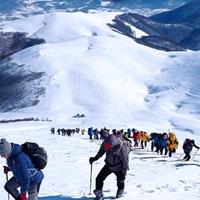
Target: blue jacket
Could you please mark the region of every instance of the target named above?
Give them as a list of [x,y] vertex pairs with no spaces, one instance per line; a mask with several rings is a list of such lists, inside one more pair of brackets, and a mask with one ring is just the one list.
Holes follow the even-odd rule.
[[19,144],[15,144],[11,143],[12,144],[12,148],[11,153],[8,159],[7,160],[7,164],[9,168],[13,173],[14,177],[18,180],[19,183],[21,188],[20,187],[21,192],[27,192],[30,186],[33,185],[40,183],[44,177],[43,173],[41,170],[37,170],[32,163],[30,158],[23,152],[21,151],[21,147]]
[[158,138],[158,142],[157,142],[159,147],[163,147],[163,148],[167,146],[167,144],[168,138],[163,138],[163,136],[161,136]]

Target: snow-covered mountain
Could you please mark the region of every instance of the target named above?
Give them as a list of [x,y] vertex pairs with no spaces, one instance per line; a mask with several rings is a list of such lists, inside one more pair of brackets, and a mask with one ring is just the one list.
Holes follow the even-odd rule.
[[[200,155],[194,148],[192,152],[192,161],[186,162],[177,161],[183,156],[182,144],[185,138],[193,138],[200,147],[199,125],[200,119],[200,88],[199,75],[200,51],[186,50],[194,41],[198,44],[198,30],[192,30],[188,28],[191,21],[198,25],[198,13],[192,9],[188,10],[184,23],[176,24],[171,23],[167,29],[167,21],[158,21],[169,18],[178,20],[176,12],[181,12],[190,3],[178,9],[181,5],[192,1],[186,0],[138,0],[94,1],[26,0],[7,0],[0,3],[0,113],[0,138],[6,137],[8,141],[21,144],[26,141],[37,142],[48,151],[48,165],[44,170],[45,178],[42,185],[39,200],[93,200],[94,194],[89,195],[90,173],[89,157],[95,155],[102,141],[89,141],[88,136],[79,134],[70,137],[50,134],[50,128],[87,128],[91,126],[101,128],[105,126],[110,129],[115,128],[135,128],[149,132],[175,132],[179,140],[179,147],[176,153],[170,158],[150,151],[150,144],[144,149],[135,149],[130,155],[130,169],[127,174],[124,200],[138,200],[142,199],[155,200],[165,200],[169,198],[179,200],[199,200]],[[105,181],[104,193],[107,198],[116,194],[116,178],[112,175]],[[92,183],[92,191],[95,186],[95,177],[103,165],[103,158],[93,164]],[[3,188],[6,178],[4,174],[0,173],[0,195],[2,199],[8,199],[7,194]],[[177,8],[173,11],[149,17],[150,13],[161,12],[160,8],[167,10],[172,8]],[[185,46],[168,39],[179,39]],[[0,159],[0,166],[5,165],[5,159]],[[123,13],[125,11],[133,9],[134,13]],[[17,123],[1,123],[10,121],[22,121]],[[142,44],[151,43],[150,47]],[[164,33],[167,38],[163,38]],[[156,11],[151,9],[160,9]]]
[[[113,28],[114,30],[119,32],[132,38],[139,43],[158,49],[169,51],[180,51],[188,49],[193,50],[200,50],[200,25],[199,20],[200,14],[200,5],[198,0],[190,3],[186,4],[179,8],[169,11],[154,15],[150,17],[146,17],[135,13],[123,13],[122,15],[118,15],[109,26]],[[127,35],[127,30],[131,31],[131,26],[137,27],[146,33],[148,35],[143,35],[142,37],[138,37],[133,34],[129,33]]]
[[[184,129],[193,132],[199,131],[198,125],[190,128],[191,124],[198,124],[199,118],[199,83],[198,79],[199,71],[199,52],[176,52],[168,53],[152,49],[136,43],[131,39],[112,30],[107,24],[112,22],[115,16],[121,13],[99,11],[101,12],[86,13],[78,12],[73,13],[61,12],[33,16],[18,20],[1,23],[1,29],[8,32],[26,32],[27,36],[44,39],[46,43],[27,48],[11,56],[10,60],[3,64],[2,78],[7,73],[7,81],[2,81],[2,89],[6,91],[12,91],[7,98],[1,97],[1,111],[7,111],[12,110],[12,117],[26,117],[47,118],[57,121],[65,121],[85,126],[93,123],[100,126],[112,123],[118,126],[133,124],[141,127],[146,123],[152,128],[166,127]],[[132,31],[138,36],[146,34],[132,26]],[[86,115],[81,119],[74,119],[73,116],[78,113]],[[2,118],[10,117],[10,113],[3,113]],[[9,84],[7,84],[10,80],[15,80]]]

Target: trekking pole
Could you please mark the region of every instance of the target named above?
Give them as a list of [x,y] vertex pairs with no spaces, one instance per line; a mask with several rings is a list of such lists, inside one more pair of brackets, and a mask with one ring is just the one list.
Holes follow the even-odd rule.
[[[6,181],[8,181],[8,173],[6,173]],[[10,196],[8,192],[8,200],[10,200]]]
[[193,156],[191,160],[192,161],[197,153],[199,149],[197,149],[197,150]]
[[178,158],[179,161],[184,154],[183,152]]
[[89,195],[91,195],[92,182],[92,165],[91,163],[90,174],[90,190]]

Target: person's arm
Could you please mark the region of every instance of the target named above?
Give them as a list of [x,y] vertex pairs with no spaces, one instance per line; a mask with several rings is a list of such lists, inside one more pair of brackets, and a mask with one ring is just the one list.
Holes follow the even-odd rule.
[[194,142],[193,146],[198,149],[200,148],[200,147],[198,147]]
[[105,151],[103,147],[103,143],[104,144],[103,142],[98,152],[95,157],[90,157],[89,160],[90,164],[91,164],[95,161],[97,160],[104,155]]

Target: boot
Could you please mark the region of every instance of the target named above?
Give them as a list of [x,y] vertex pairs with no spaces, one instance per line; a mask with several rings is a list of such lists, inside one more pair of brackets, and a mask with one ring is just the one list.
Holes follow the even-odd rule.
[[122,189],[120,190],[119,188],[117,191],[116,198],[120,198],[124,196],[124,190]]
[[93,191],[96,196],[96,198],[94,199],[98,200],[102,200],[103,198],[103,194],[102,190],[98,190],[96,189]]

